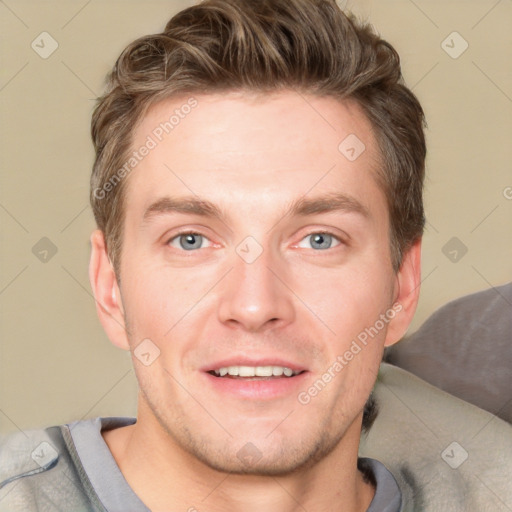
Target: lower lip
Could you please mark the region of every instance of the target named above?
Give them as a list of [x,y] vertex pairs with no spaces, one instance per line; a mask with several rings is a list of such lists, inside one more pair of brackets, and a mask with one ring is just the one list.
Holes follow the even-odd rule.
[[267,400],[274,399],[286,396],[295,391],[298,393],[298,388],[302,388],[309,372],[305,371],[295,376],[254,380],[218,377],[203,371],[209,385],[218,392],[224,394],[230,394],[240,398],[259,400]]

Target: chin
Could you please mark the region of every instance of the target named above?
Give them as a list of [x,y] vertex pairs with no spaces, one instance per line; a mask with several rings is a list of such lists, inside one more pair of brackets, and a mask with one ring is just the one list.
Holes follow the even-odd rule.
[[293,440],[289,438],[276,440],[271,444],[262,437],[260,442],[237,443],[232,440],[221,449],[212,449],[214,442],[210,441],[202,446],[197,446],[194,442],[182,447],[193,456],[211,469],[225,473],[259,476],[287,476],[300,471],[307,470],[329,455],[336,447],[342,436],[334,437],[326,433],[319,438],[309,440],[304,437]]

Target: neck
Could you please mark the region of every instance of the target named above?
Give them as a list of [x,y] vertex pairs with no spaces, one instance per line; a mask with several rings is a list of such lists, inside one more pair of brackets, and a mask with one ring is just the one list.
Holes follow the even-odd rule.
[[374,495],[374,488],[364,480],[362,475],[357,469],[357,456],[360,433],[360,421],[355,421],[332,452],[324,458],[308,468],[299,469],[285,476],[264,476],[231,474],[212,469],[181,448],[168,433],[164,431],[154,416],[140,414],[140,410],[136,424],[101,433],[105,440],[127,482],[148,508],[155,512],[167,510],[182,510],[190,512],[233,512],[238,511],[295,512],[307,510],[322,510],[328,512],[362,512],[367,510]]

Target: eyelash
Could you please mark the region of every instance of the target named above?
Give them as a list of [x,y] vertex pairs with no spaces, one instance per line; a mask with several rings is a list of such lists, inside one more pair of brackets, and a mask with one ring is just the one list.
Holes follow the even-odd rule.
[[[333,232],[326,230],[316,231],[312,232],[305,236],[299,241],[301,241],[308,237],[319,234],[324,235],[328,235],[332,237],[340,244],[324,250],[317,250],[314,252],[325,252],[334,249],[340,245],[346,245],[346,242]],[[195,235],[199,235],[209,240],[207,236],[195,230],[188,230],[186,231],[180,232],[172,236],[166,243],[166,245],[170,245],[171,242],[181,236],[189,235],[190,234]],[[182,252],[196,252],[197,250],[186,251],[179,249]]]

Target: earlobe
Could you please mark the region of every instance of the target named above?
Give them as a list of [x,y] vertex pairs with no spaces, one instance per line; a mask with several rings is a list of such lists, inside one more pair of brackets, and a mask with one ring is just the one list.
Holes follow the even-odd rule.
[[395,295],[394,308],[397,312],[394,318],[389,323],[384,346],[390,346],[397,342],[402,338],[410,324],[415,313],[419,297],[421,278],[421,239],[420,237],[403,256],[402,264],[396,276],[396,291]]
[[91,243],[91,255],[89,267],[89,276],[91,285],[96,303],[96,309],[101,323],[111,342],[116,346],[125,350],[129,350],[129,346],[125,322],[123,304],[122,306],[121,296],[114,270],[108,256],[103,232],[99,230],[95,230],[92,234],[90,239]]

